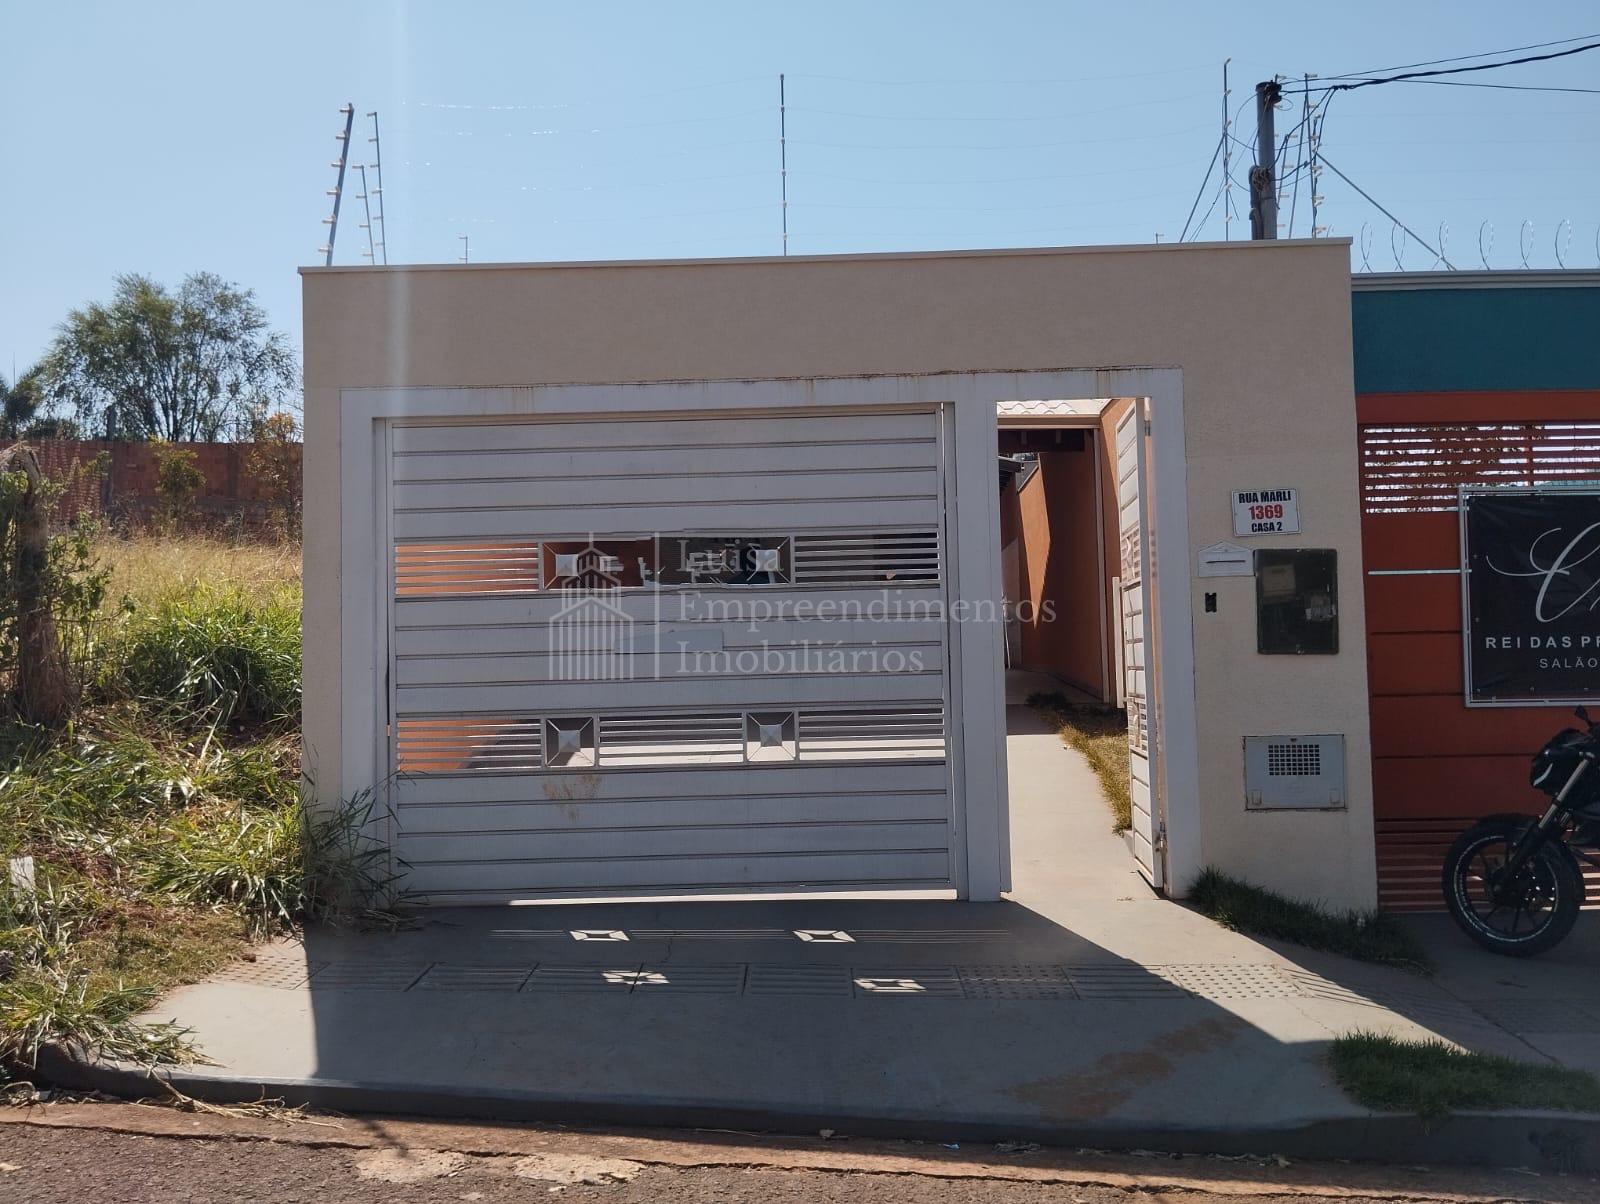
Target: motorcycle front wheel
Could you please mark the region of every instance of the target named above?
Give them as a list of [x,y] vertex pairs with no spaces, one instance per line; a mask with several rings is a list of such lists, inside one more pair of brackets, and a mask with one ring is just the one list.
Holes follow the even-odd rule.
[[1503,869],[1515,844],[1532,821],[1496,820],[1480,822],[1456,839],[1447,856],[1443,872],[1443,888],[1449,911],[1463,930],[1484,948],[1508,956],[1531,956],[1550,949],[1567,935],[1576,921],[1584,895],[1584,883],[1574,860],[1557,838],[1545,841],[1521,868],[1513,881],[1504,880]]

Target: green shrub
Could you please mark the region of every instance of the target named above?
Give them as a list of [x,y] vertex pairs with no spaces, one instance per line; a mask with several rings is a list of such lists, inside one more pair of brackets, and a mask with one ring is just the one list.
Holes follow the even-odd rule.
[[151,612],[133,619],[124,637],[114,685],[136,697],[174,707],[199,722],[244,725],[292,726],[299,721],[301,678],[299,611],[279,600],[258,601],[236,592],[213,594],[203,591],[159,603]]
[[316,920],[395,922],[398,902],[386,847],[368,838],[373,805],[370,792],[327,814],[313,812],[303,803],[256,811],[240,808],[190,809],[155,832],[141,858],[149,867],[147,885],[183,903],[230,907],[244,916],[254,936]]
[[37,742],[0,781],[0,852],[10,852],[37,841],[89,853],[108,850],[119,823],[184,804],[198,792],[193,769],[172,752],[160,750],[146,736],[127,731],[77,732],[51,742]]
[[182,901],[209,906],[228,905],[243,913],[254,936],[291,925],[305,909],[301,810],[296,806],[272,810],[220,809],[210,814],[189,811],[155,832],[144,859],[150,866],[148,886]]
[[199,468],[197,453],[191,449],[175,446],[160,440],[152,440],[151,445],[157,464],[156,478],[157,488],[163,500],[162,523],[173,531],[188,516],[205,481],[204,471]]

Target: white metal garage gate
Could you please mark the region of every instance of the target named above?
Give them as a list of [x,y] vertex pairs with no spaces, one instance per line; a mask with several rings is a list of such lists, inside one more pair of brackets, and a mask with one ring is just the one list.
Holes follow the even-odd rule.
[[951,762],[946,490],[950,475],[949,407],[912,411],[387,423],[390,572],[388,582],[392,844],[411,888],[433,903],[682,892],[953,887],[961,848]]

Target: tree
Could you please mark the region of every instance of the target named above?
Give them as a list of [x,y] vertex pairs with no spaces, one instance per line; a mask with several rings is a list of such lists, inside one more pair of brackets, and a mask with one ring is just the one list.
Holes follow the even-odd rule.
[[298,438],[298,425],[293,414],[278,412],[265,417],[253,433],[254,445],[245,463],[246,474],[255,482],[260,498],[268,508],[274,525],[284,538],[298,538],[300,532],[301,502],[301,462]]
[[284,334],[272,331],[251,290],[229,284],[209,272],[189,275],[175,293],[146,276],[129,274],[118,277],[113,299],[70,312],[42,365],[43,379],[53,401],[75,410],[81,429],[132,440],[205,441],[246,436],[264,414],[283,405],[298,386],[298,369]]
[[164,519],[170,530],[175,531],[193,508],[194,500],[205,483],[205,476],[198,464],[198,455],[191,449],[171,446],[164,441],[157,441],[154,447],[157,464],[157,488],[164,500]]
[[21,374],[14,383],[9,383],[0,375],[0,437],[15,438],[23,436],[36,415],[43,400],[39,368],[35,367]]
[[65,722],[74,705],[66,655],[50,601],[50,545],[45,482],[33,449],[19,443],[0,456],[0,619],[5,625],[5,645],[15,644],[13,703],[23,721],[53,727]]

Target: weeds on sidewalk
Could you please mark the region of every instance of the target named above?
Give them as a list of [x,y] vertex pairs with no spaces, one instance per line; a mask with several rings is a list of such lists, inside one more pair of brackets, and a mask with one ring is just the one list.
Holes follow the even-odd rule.
[[1191,886],[1187,901],[1200,912],[1225,927],[1250,935],[1277,939],[1365,961],[1425,973],[1431,969],[1426,952],[1416,938],[1393,917],[1378,911],[1336,911],[1248,884],[1212,868],[1205,869]]
[[148,988],[93,986],[86,972],[51,969],[0,984],[0,1082],[4,1082],[7,1066],[33,1067],[44,1044],[60,1044],[90,1051],[107,1058],[151,1064],[193,1060],[196,1052],[185,1042],[186,1031],[173,1025],[142,1023],[134,1019],[154,1002],[155,992]]
[[1369,1033],[1356,1033],[1335,1039],[1329,1050],[1329,1061],[1336,1080],[1358,1103],[1373,1110],[1412,1113],[1431,1118],[1461,1110],[1511,1110],[1530,1109],[1600,1113],[1600,1082],[1587,1072],[1552,1066],[1517,1062],[1506,1058],[1464,1051],[1439,1040],[1410,1041]]
[[1104,797],[1113,814],[1113,832],[1123,832],[1132,826],[1132,809],[1129,778],[1130,765],[1126,711],[1074,704],[1061,693],[1034,693],[1025,702],[1058,730],[1064,742],[1084,756],[1099,780]]
[[178,1032],[137,1019],[164,990],[206,977],[243,951],[247,941],[314,920],[393,925],[399,921],[386,852],[369,838],[374,800],[365,795],[328,814],[311,811],[302,797],[299,761],[300,656],[298,558],[293,549],[226,546],[218,540],[104,540],[95,547],[111,571],[112,587],[96,626],[99,653],[78,710],[59,731],[0,722],[0,1073],[27,1077],[43,1044],[62,1043],[145,1064],[194,1056]]
[[330,813],[313,813],[303,801],[292,806],[213,818],[193,810],[159,832],[157,841],[145,851],[150,886],[176,900],[203,906],[231,908],[244,918],[251,936],[258,938],[311,921],[392,926],[402,923],[395,877],[390,873],[387,849],[366,835],[373,816],[373,797],[368,791]]

